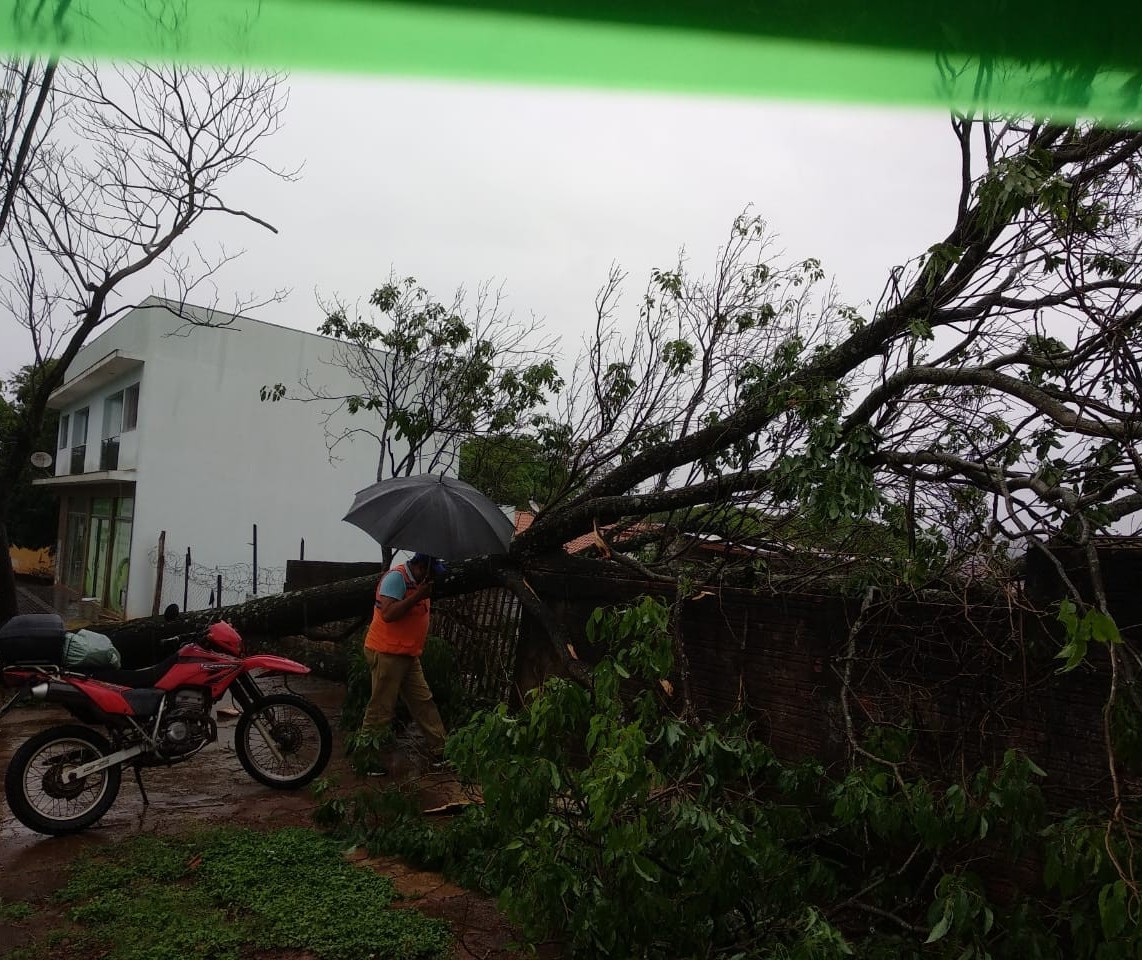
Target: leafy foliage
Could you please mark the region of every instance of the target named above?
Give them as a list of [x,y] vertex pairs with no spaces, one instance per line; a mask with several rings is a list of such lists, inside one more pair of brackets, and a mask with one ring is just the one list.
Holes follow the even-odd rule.
[[[59,413],[53,410],[46,411],[38,428],[32,422],[29,406],[36,384],[52,371],[53,361],[48,361],[41,370],[31,366],[24,366],[5,383],[0,383],[0,460],[6,460],[16,448],[17,434],[31,430],[34,438],[28,446],[37,451],[56,452]],[[47,488],[31,486],[34,469],[26,462],[23,471],[8,492],[9,502],[8,536],[12,545],[33,549],[54,547],[57,537],[58,501]]]
[[1066,630],[1067,642],[1056,656],[1066,662],[1059,672],[1069,672],[1079,665],[1086,657],[1088,647],[1091,641],[1108,646],[1122,644],[1123,640],[1115,621],[1109,614],[1094,607],[1089,608],[1080,616],[1075,602],[1069,599],[1063,599],[1059,605],[1058,618]]
[[362,425],[336,429],[331,418],[326,419],[327,444],[331,452],[343,440],[362,433],[374,437],[381,447],[377,479],[443,470],[453,467],[463,443],[474,438],[511,436],[563,385],[551,355],[552,341],[536,337],[536,324],[520,324],[501,308],[502,294],[481,286],[471,304],[461,289],[449,303],[437,299],[414,278],[393,276],[372,292],[367,304],[376,313],[367,319],[340,301],[326,306],[326,317],[318,331],[342,342],[333,362],[349,372],[357,389],[343,395],[330,394],[325,387],[304,380],[294,389],[280,383],[261,388],[261,400],[274,402],[286,399],[336,401],[338,409],[362,420]]
[[[550,678],[514,716],[503,706],[480,713],[449,740],[448,754],[462,776],[479,784],[485,802],[439,830],[420,819],[414,806],[401,795],[371,793],[328,801],[321,814],[378,850],[400,853],[498,894],[505,909],[531,939],[559,936],[577,956],[757,958],[909,957],[948,960],[1133,956],[1142,946],[1136,899],[1114,864],[1127,861],[1129,840],[1092,816],[1049,817],[1036,783],[1044,773],[1027,757],[1013,751],[953,783],[935,784],[898,763],[911,747],[908,729],[869,727],[863,747],[885,760],[852,765],[838,780],[816,763],[782,763],[737,715],[715,722],[684,719],[670,711],[664,688],[674,667],[668,609],[649,599],[622,610],[594,613],[589,638],[611,651],[594,669],[592,687]],[[1003,896],[991,880],[996,874],[1012,876],[1017,859],[1043,865],[1039,882],[1022,893]]]
[[0,897],[0,923],[10,923],[19,922],[26,919],[34,914],[35,910],[30,904],[20,901],[5,901]]
[[470,483],[497,503],[526,509],[532,501],[544,506],[568,486],[568,467],[553,455],[535,438],[521,435],[496,435],[469,439],[460,447],[459,478]]

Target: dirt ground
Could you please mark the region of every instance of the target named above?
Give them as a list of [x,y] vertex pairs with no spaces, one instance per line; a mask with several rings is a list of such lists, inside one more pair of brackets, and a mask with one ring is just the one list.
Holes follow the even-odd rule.
[[[238,824],[261,829],[310,824],[315,801],[309,789],[279,792],[259,785],[242,770],[232,745],[235,719],[219,716],[219,740],[182,765],[143,771],[144,783],[150,803],[145,806],[131,772],[125,772],[119,797],[107,815],[95,826],[76,836],[49,838],[30,831],[13,818],[5,802],[0,801],[0,900],[29,902],[54,915],[50,897],[63,883],[67,866],[81,852],[145,833],[162,834],[215,824]],[[503,960],[517,955],[508,949],[514,934],[491,900],[452,885],[439,874],[415,870],[394,857],[365,860],[362,864],[394,878],[403,899],[400,904],[449,921],[454,931],[456,960]],[[416,779],[426,808],[462,799],[461,787],[449,774],[425,774],[417,758],[399,753],[390,764],[390,778],[365,780],[355,777],[346,763],[344,744],[338,721],[344,688],[338,684],[306,676],[290,686],[318,704],[330,719],[336,742],[327,774],[344,784]],[[0,770],[5,770],[13,752],[26,738],[52,724],[71,721],[65,712],[46,707],[17,708],[0,720]],[[0,923],[0,957],[31,938],[30,924],[43,925],[44,915],[14,924]],[[286,960],[288,954],[259,954],[259,960]],[[301,960],[307,955],[291,952],[287,960]]]

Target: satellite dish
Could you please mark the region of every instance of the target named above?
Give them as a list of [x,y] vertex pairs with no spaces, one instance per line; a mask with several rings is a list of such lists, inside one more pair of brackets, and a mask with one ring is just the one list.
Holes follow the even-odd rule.
[[36,451],[30,457],[30,461],[33,466],[39,468],[46,468],[52,466],[53,458],[51,454],[43,451]]

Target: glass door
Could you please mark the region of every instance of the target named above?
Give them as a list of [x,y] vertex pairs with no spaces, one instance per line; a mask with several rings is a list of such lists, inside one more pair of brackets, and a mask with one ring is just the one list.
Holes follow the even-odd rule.
[[117,503],[109,571],[110,581],[106,606],[119,613],[123,613],[125,609],[129,576],[133,507],[133,498],[120,498]]
[[109,568],[113,502],[112,498],[93,498],[84,574],[84,597],[94,597],[101,604],[106,605],[107,577]]
[[102,607],[120,613],[125,611],[129,576],[130,552],[133,524],[133,497],[68,498],[61,582],[81,596],[94,599]]
[[83,579],[88,523],[87,500],[69,498],[65,535],[62,580],[65,585],[77,593],[83,593]]

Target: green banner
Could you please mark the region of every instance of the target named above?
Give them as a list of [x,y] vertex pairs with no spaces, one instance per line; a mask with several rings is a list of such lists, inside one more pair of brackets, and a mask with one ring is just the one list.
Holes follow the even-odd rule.
[[958,3],[887,0],[806,0],[669,3],[528,2],[524,0],[386,3],[367,0],[0,0],[0,45],[10,51],[122,58],[151,58],[409,76],[855,102],[951,106],[966,110],[1023,111],[1066,118],[1081,115],[1112,121],[1142,119],[1142,44],[1137,43],[1140,5],[1029,3],[999,0]]

